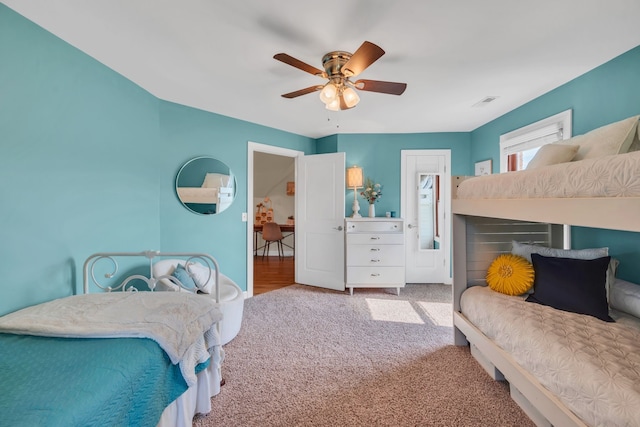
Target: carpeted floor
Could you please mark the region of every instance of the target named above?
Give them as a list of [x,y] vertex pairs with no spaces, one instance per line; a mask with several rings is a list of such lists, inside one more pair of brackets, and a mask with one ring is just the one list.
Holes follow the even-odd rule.
[[195,417],[194,426],[527,426],[534,425],[509,397],[508,385],[492,380],[471,356],[468,349],[453,346],[451,288],[445,285],[408,285],[397,297],[393,291],[370,289],[356,289],[353,296],[345,293],[297,285],[246,299],[242,329],[237,337],[225,346],[226,356],[223,366],[223,376],[227,382],[220,394],[212,399],[213,409],[209,415]]

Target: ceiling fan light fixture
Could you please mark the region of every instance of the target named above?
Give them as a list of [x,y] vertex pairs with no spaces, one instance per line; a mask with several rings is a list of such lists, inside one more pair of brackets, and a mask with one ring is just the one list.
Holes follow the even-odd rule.
[[351,108],[355,106],[359,103],[360,99],[360,98],[354,89],[350,87],[346,87],[343,92],[343,96],[344,100],[345,103],[348,108]]
[[303,62],[284,53],[274,54],[274,59],[313,75],[328,80],[324,85],[316,85],[282,95],[282,97],[290,99],[314,92],[320,91],[319,97],[328,109],[334,111],[346,110],[354,107],[361,101],[357,91],[364,91],[400,95],[405,91],[407,84],[403,83],[363,79],[353,82],[349,79],[358,75],[385,54],[384,50],[371,42],[366,41],[352,54],[345,51],[333,51],[323,55],[322,62],[324,71]]
[[327,83],[323,88],[320,93],[320,98],[322,102],[328,105],[331,102],[337,99],[338,92],[338,88],[332,83]]
[[334,99],[327,103],[326,104],[326,109],[332,111],[340,111],[340,101],[339,97],[335,97]]

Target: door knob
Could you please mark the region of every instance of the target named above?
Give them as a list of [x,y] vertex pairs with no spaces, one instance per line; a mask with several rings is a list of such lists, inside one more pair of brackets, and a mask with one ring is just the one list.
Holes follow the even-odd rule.
[[334,230],[341,231],[343,230],[343,227],[341,226],[337,226],[339,227],[333,227]]

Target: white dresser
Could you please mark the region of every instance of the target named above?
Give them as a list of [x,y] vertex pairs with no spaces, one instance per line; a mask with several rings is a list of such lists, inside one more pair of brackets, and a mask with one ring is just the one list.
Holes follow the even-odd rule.
[[350,289],[351,296],[354,288],[396,288],[399,296],[400,288],[405,286],[404,220],[397,218],[347,218],[345,222],[346,268],[346,287]]

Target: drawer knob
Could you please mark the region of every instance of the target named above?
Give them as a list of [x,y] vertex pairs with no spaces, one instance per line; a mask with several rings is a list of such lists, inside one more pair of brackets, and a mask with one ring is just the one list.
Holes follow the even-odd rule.
[[374,236],[370,238],[372,239],[370,240],[378,240],[381,238],[379,237]]
[[371,262],[377,263],[375,262],[380,262],[380,260],[378,259],[371,259]]
[[377,277],[381,275],[378,273],[371,273],[372,278],[373,277]]
[[380,248],[372,248],[369,250],[375,252],[380,251]]

